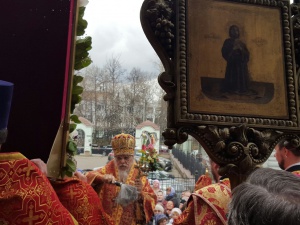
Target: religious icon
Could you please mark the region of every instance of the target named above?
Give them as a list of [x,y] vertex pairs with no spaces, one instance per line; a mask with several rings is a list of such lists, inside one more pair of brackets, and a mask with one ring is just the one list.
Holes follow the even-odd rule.
[[[186,53],[188,78],[187,83],[188,96],[187,101],[189,113],[198,113],[205,114],[247,116],[252,114],[259,117],[286,118],[288,109],[278,110],[278,104],[286,106],[287,101],[284,94],[286,70],[284,66],[283,45],[283,37],[280,19],[280,11],[272,7],[267,8],[248,4],[237,4],[232,2],[195,0],[187,2],[188,14],[188,22],[185,27],[189,33],[187,37]],[[276,20],[267,20],[265,15],[272,15]],[[275,34],[270,36],[270,30],[276,30]],[[264,12],[257,12],[258,8]],[[264,23],[257,22],[264,21]]]
[[239,39],[240,35],[239,29],[237,25],[232,25],[229,29],[229,38],[225,40],[222,49],[222,56],[227,62],[225,78],[222,84],[222,91],[225,92],[240,94],[249,94],[249,80],[248,63],[250,54],[247,48],[246,44]]
[[241,102],[251,102],[259,104],[264,104],[272,100],[274,91],[274,86],[272,83],[262,82],[256,82],[252,80],[250,74],[248,65],[250,58],[250,53],[244,41],[240,37],[240,30],[238,26],[233,24],[229,28],[229,37],[225,40],[221,49],[221,53],[223,58],[226,62],[225,76],[217,82],[215,78],[202,77],[201,81],[203,93],[209,98],[220,100],[227,100]]

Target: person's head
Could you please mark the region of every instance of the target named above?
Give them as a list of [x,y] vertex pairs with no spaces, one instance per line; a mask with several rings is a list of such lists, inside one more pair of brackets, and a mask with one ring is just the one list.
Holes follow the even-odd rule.
[[171,210],[171,214],[170,215],[174,220],[178,218],[182,213],[182,211],[178,208],[174,208]]
[[184,197],[185,197],[189,198],[191,194],[191,191],[190,190],[186,190],[184,193]]
[[157,201],[163,201],[164,199],[164,195],[162,191],[158,191],[156,195],[157,195]]
[[171,211],[174,207],[174,202],[172,201],[167,201],[166,206],[166,212],[169,216],[171,212]]
[[300,144],[298,139],[292,137],[290,138],[285,138],[280,141],[275,147],[275,155],[274,155],[277,161],[280,168],[284,170],[291,165],[296,163],[300,162]]
[[5,143],[7,135],[7,127],[8,123],[9,115],[11,104],[13,92],[13,85],[12,83],[0,80],[0,150],[2,144]]
[[153,188],[158,189],[160,189],[160,184],[159,180],[154,180],[153,183]]
[[183,203],[183,205],[181,207],[181,211],[185,211],[185,210],[187,207],[187,202]]
[[162,205],[160,204],[156,204],[155,208],[154,209],[154,215],[159,214],[163,214],[164,213],[164,209]]
[[134,153],[135,143],[135,138],[131,135],[122,133],[113,137],[112,142],[111,140],[112,147],[114,154],[114,158],[118,171],[129,171],[134,162],[134,156],[133,158]]
[[228,225],[281,225],[283,224],[296,225],[300,224],[300,178],[289,172],[267,168],[259,168],[252,173],[245,182],[234,188],[232,194],[232,199],[229,205],[229,210]]
[[181,194],[181,198],[183,198],[185,196],[185,192],[184,190]]
[[155,214],[154,220],[156,225],[166,225],[168,221],[168,219],[166,215],[164,214],[157,214],[156,216]]
[[240,38],[239,37],[240,33],[239,35],[239,29],[236,25],[232,25],[231,27],[230,25],[229,32],[229,36],[234,39]]
[[175,194],[175,189],[172,187],[167,187],[166,190],[166,194],[167,196],[171,196]]
[[196,156],[196,157],[198,160],[198,161],[202,162],[203,158],[203,157],[202,153],[198,153]]

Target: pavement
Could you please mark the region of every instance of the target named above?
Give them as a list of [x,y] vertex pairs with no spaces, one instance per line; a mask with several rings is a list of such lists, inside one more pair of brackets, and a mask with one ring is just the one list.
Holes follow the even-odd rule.
[[107,163],[108,159],[107,160],[108,156],[104,156],[96,154],[88,156],[82,154],[80,155],[76,155],[75,158],[77,162],[77,168],[80,169],[94,169],[94,168],[103,166]]

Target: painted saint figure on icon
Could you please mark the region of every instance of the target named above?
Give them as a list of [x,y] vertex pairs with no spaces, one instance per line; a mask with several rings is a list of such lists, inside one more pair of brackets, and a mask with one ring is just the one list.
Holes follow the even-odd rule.
[[238,26],[232,25],[229,29],[229,38],[225,40],[222,49],[222,56],[227,62],[225,77],[222,84],[222,92],[232,93],[237,94],[248,94],[249,90],[249,78],[248,63],[250,55],[245,43],[242,42],[239,38],[240,34]]

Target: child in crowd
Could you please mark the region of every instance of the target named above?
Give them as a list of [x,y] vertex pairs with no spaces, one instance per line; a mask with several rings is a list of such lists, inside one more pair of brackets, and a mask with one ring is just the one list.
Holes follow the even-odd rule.
[[167,225],[168,219],[166,216],[167,215],[162,214],[159,214],[155,215],[155,225]]
[[155,216],[159,214],[164,214],[164,210],[165,211],[162,205],[158,203],[157,205],[156,203],[156,205],[153,211],[154,211],[154,215],[153,216],[147,224],[148,225],[153,225],[157,224],[155,222]]
[[172,222],[182,214],[182,211],[178,208],[173,208],[171,211],[170,215],[171,219],[169,220],[168,225],[170,225],[174,223]]
[[152,186],[152,188],[156,195],[157,195],[158,191],[160,191],[160,184],[159,180],[154,180]]

